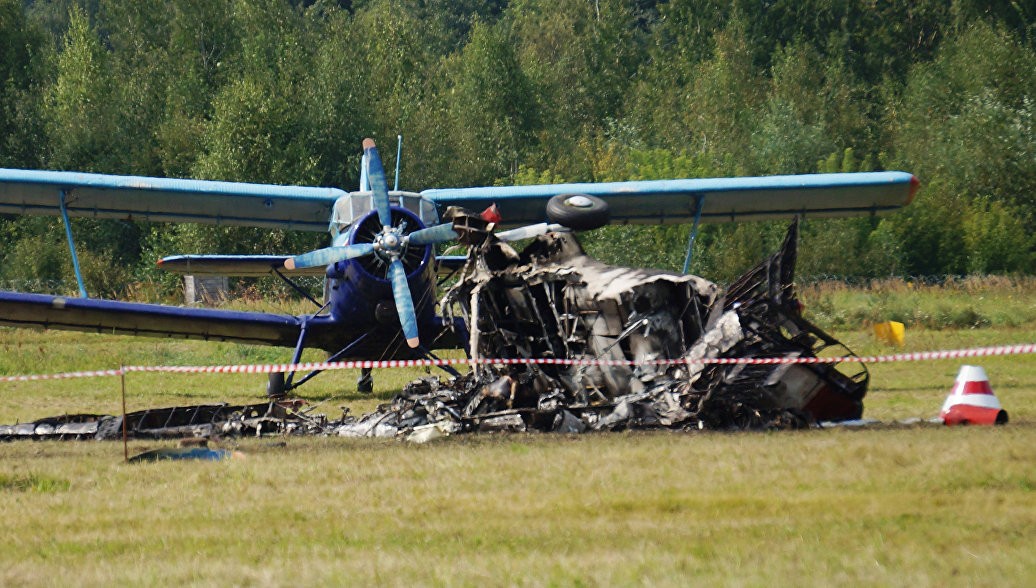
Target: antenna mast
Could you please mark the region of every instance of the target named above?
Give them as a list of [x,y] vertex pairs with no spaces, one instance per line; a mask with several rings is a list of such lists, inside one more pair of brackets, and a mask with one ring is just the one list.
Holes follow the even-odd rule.
[[399,191],[399,184],[400,166],[401,158],[402,140],[402,136],[400,133],[397,137],[397,156],[395,164],[395,174],[394,191]]

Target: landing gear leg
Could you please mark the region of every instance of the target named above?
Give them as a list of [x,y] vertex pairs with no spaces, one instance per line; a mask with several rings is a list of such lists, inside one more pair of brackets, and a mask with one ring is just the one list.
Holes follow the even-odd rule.
[[372,368],[361,368],[361,374],[357,381],[357,390],[361,393],[373,393],[373,383]]
[[[292,372],[285,380],[285,374],[281,373],[277,374],[271,373],[269,377],[268,394],[272,394],[271,390],[278,391],[282,396],[289,390],[294,390],[323,371],[321,370],[313,370],[295,382],[291,379],[296,373]],[[357,345],[366,339],[376,329],[372,329],[355,339],[344,348],[327,358],[327,362],[333,362],[346,355]],[[302,336],[291,363],[297,363],[301,355],[302,345]],[[368,368],[362,372],[368,379],[367,391],[373,391],[373,382]],[[359,380],[363,382],[363,375]],[[361,384],[360,390],[364,391]],[[303,328],[303,336],[305,331]]]

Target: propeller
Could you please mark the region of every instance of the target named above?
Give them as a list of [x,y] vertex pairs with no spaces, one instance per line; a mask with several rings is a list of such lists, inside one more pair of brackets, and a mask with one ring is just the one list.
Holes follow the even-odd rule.
[[388,262],[387,278],[391,284],[395,304],[404,336],[410,348],[416,348],[420,343],[415,309],[407,278],[407,271],[401,258],[409,245],[424,246],[457,238],[451,223],[445,223],[421,229],[404,235],[405,221],[396,226],[392,226],[392,214],[384,169],[374,141],[368,138],[363,141],[367,176],[373,195],[373,204],[382,227],[380,232],[375,235],[373,243],[358,243],[320,249],[286,259],[284,266],[287,270],[325,265],[373,254]]
[[360,243],[350,245],[329,247],[317,250],[304,254],[289,258],[284,263],[284,267],[289,270],[330,264],[339,261],[366,255],[374,251],[374,243]]

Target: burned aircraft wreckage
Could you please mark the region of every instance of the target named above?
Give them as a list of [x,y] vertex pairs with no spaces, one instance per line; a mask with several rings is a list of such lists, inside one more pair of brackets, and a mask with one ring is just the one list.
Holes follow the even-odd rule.
[[[478,215],[454,214],[454,227],[470,250],[468,261],[441,302],[443,314],[463,317],[470,333],[469,349],[473,359],[518,361],[477,363],[470,373],[446,380],[430,376],[412,382],[391,401],[369,414],[332,420],[307,414],[297,403],[281,401],[239,407],[213,406],[160,409],[127,415],[129,435],[137,437],[284,434],[328,434],[346,436],[403,436],[418,441],[468,431],[537,431],[574,432],[633,429],[755,429],[804,427],[816,422],[860,419],[869,376],[863,364],[837,361],[852,355],[843,345],[804,318],[793,285],[798,223],[792,224],[780,250],[724,289],[702,278],[662,271],[609,266],[586,255],[571,232],[552,232],[539,236],[520,252],[496,239]],[[0,428],[0,438],[26,437],[110,438],[122,435],[121,417],[50,420]],[[820,363],[715,363],[724,358],[804,358],[827,357]],[[564,360],[544,363],[524,360]]]
[[802,428],[814,422],[860,419],[868,381],[867,369],[860,363],[717,363],[701,361],[721,358],[850,357],[852,352],[804,318],[792,284],[797,248],[797,223],[792,224],[779,251],[724,289],[698,276],[606,265],[586,255],[572,232],[551,232],[537,238],[519,253],[491,236],[475,217],[454,218],[455,228],[472,250],[457,282],[443,297],[443,312],[459,313],[470,330],[469,350],[473,358],[483,360],[561,359],[572,363],[479,362],[469,374],[447,381],[431,377],[412,382],[389,404],[372,413],[337,425],[338,435],[383,436],[406,434],[417,440],[468,430],[556,431],[571,432],[651,428],[684,429]]

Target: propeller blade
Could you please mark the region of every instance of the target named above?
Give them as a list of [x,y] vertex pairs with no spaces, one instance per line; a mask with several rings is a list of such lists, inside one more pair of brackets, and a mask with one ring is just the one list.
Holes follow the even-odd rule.
[[363,147],[367,160],[367,174],[373,195],[373,202],[381,223],[384,227],[391,226],[391,214],[387,183],[383,166],[373,139],[368,138],[363,140]]
[[284,263],[284,267],[290,270],[298,268],[304,268],[328,265],[335,262],[362,256],[375,251],[372,243],[360,243],[343,246],[337,246],[316,250],[287,259]]
[[416,316],[412,298],[406,276],[406,271],[402,263],[398,258],[394,258],[389,267],[389,271],[395,303],[404,335],[410,348],[415,348],[420,344]]
[[453,229],[452,223],[445,223],[418,230],[408,235],[408,240],[410,244],[417,245],[424,245],[446,241],[458,238],[457,234]]
[[500,241],[509,242],[536,237],[551,232],[562,230],[567,230],[563,225],[557,224],[539,223],[494,234]]

